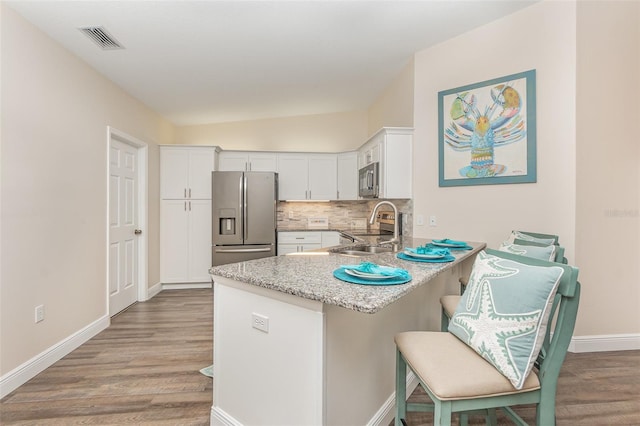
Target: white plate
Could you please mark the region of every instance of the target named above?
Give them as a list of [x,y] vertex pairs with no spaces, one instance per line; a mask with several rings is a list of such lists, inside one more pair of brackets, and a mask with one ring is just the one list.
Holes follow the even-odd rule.
[[408,256],[417,258],[430,259],[440,259],[446,256],[446,254],[437,255],[429,254],[421,254],[409,251],[410,250],[405,250],[404,253]]
[[352,269],[344,269],[345,273],[352,276],[362,279],[373,280],[381,280],[397,278],[399,277],[395,275],[385,275],[368,273],[362,272]]
[[452,248],[462,248],[467,247],[467,244],[466,243],[462,244],[454,244],[440,243],[432,241],[432,244],[436,246]]

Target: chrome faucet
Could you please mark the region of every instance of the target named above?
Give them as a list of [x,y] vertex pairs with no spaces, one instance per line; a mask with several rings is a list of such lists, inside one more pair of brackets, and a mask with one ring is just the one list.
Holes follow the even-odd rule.
[[375,220],[377,211],[382,205],[388,205],[392,207],[394,214],[394,224],[393,239],[385,242],[386,243],[395,243],[399,242],[398,233],[399,225],[398,223],[399,217],[397,208],[392,202],[384,200],[379,202],[373,209],[369,222],[371,224],[373,224]]

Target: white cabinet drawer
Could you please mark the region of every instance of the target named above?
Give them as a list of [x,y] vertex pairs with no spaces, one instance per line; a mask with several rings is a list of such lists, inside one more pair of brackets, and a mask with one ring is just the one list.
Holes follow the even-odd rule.
[[321,244],[322,238],[321,232],[288,231],[279,231],[278,234],[278,244]]

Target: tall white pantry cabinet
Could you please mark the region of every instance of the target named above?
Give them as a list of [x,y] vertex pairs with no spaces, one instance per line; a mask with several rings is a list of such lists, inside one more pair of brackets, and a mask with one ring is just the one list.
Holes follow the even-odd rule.
[[211,192],[211,172],[215,169],[218,147],[160,146],[160,192],[161,196],[160,217],[160,276],[162,284],[195,283],[210,283],[209,269],[211,265],[211,213],[212,209]]

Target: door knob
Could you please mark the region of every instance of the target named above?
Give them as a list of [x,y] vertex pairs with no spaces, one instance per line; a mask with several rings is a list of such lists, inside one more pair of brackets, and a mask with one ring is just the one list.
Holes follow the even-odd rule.
[[135,235],[139,235],[142,234],[142,230],[140,229],[135,229],[134,232]]

